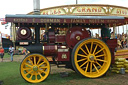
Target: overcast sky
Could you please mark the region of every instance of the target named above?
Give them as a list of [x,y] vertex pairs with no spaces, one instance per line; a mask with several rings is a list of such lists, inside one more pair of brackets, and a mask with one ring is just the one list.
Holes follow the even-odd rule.
[[[26,14],[32,11],[33,11],[33,0],[0,0],[0,18],[4,18],[6,14]],[[128,0],[78,0],[78,4],[103,4],[116,5],[121,6],[128,7]],[[40,0],[40,7],[41,9],[51,7],[57,6],[66,5],[76,4],[76,0]],[[9,34],[9,33],[8,29],[3,29],[6,27],[0,25],[0,30],[2,33]]]

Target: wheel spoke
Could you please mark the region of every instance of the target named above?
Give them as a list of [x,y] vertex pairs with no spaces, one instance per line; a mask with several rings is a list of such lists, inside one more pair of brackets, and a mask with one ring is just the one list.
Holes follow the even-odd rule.
[[46,72],[42,70],[39,69],[38,72],[43,73],[47,74],[46,73]]
[[34,65],[36,65],[36,56],[34,56]]
[[100,65],[97,61],[96,64],[97,64],[101,67],[100,68],[102,67],[101,64]]
[[29,71],[29,72],[24,75],[26,76],[34,71],[32,70]]
[[38,73],[41,78],[43,77],[39,71]]
[[27,63],[24,64],[27,65],[27,66],[32,68],[32,65],[31,65]]
[[32,73],[29,79],[32,79],[33,75]]
[[38,65],[41,59],[40,56],[37,63],[37,65]]
[[97,61],[106,62],[107,62],[107,61],[100,59],[96,59]]
[[81,59],[76,62],[80,62],[86,60],[88,58],[83,58],[85,59]]
[[40,66],[44,64],[46,62],[43,62],[38,65],[39,66]]
[[105,49],[103,48],[101,49],[97,52],[96,51],[95,55],[102,51],[103,50]]
[[35,73],[35,80],[38,80],[37,75],[37,73]]
[[31,70],[33,68],[29,68],[25,67],[25,68],[22,69],[24,70]]
[[96,44],[95,48],[93,52],[93,54],[94,54],[96,50],[98,45]]
[[79,56],[83,57],[87,57],[87,56],[80,54],[76,54]]
[[93,62],[93,65],[97,72],[99,73],[99,71]]
[[38,67],[43,69],[48,67],[46,66],[44,67]]
[[87,63],[88,63],[88,59],[87,61],[83,63],[80,67],[81,67]]
[[94,57],[101,57],[106,55],[104,54],[100,55]]
[[33,65],[33,63],[31,59],[29,57],[28,61],[29,60],[32,65]]
[[89,65],[89,61],[86,66],[85,72],[87,72],[88,67]]
[[90,53],[92,53],[93,43],[93,41],[91,44]]
[[80,49],[87,55],[88,55],[81,47]]
[[90,62],[90,74],[92,71],[92,62]]
[[85,45],[85,46],[88,52],[88,54],[90,54],[89,50],[86,44]]

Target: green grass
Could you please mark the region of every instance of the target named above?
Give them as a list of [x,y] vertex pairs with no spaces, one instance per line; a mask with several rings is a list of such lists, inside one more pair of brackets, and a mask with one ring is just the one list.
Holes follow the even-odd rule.
[[[0,64],[0,80],[3,80],[4,81],[4,85],[32,85],[32,84],[27,82],[21,77],[19,69],[20,65],[20,62],[3,62],[1,63]],[[53,85],[53,81],[55,85],[59,85],[63,83],[65,83],[65,85],[70,85],[72,84],[69,84],[73,82],[69,82],[74,79],[75,80],[77,81],[81,79],[81,77],[76,74],[74,74],[74,72],[69,74],[71,77],[67,77],[63,78],[60,77],[59,73],[54,74],[50,74],[48,78],[43,82],[36,84],[37,85]],[[90,79],[87,79],[86,82],[90,81]]]
[[[107,76],[95,79],[84,78],[79,75],[73,71],[69,72],[69,76],[67,77],[62,78],[59,74],[60,73],[54,73],[50,74],[46,80],[40,83],[36,84],[32,84],[27,82],[21,77],[19,67],[20,69],[20,62],[0,62],[0,80],[4,81],[4,84],[2,85],[63,85],[61,84],[66,85],[122,85],[118,81],[116,82],[112,82],[115,81],[116,78],[114,77],[118,74],[108,72]],[[121,79],[120,81],[122,81]],[[110,81],[107,81],[108,80]]]
[[4,56],[4,58],[9,58],[11,56],[7,53],[5,53]]

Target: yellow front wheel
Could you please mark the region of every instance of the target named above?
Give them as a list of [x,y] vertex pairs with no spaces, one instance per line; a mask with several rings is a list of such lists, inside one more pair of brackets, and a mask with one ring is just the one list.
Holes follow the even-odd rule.
[[111,54],[109,49],[107,45],[102,41],[98,39],[95,39],[91,38],[89,39],[85,39],[77,43],[72,52],[72,56],[71,58],[73,67],[75,70],[77,72],[82,75],[86,77],[92,78],[96,78],[101,76],[105,74],[109,68],[111,63]]
[[26,56],[21,63],[20,70],[21,75],[23,78],[24,79],[29,82],[34,83],[38,83],[46,79],[48,76],[50,72],[50,66],[49,61],[46,59],[47,58],[40,54],[30,54]]

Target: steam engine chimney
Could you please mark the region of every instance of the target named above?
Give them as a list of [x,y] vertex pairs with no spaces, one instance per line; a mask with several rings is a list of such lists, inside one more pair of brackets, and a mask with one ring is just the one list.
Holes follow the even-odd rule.
[[33,0],[33,5],[34,11],[34,15],[40,15],[40,0]]

